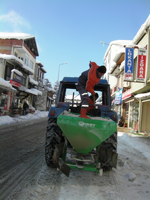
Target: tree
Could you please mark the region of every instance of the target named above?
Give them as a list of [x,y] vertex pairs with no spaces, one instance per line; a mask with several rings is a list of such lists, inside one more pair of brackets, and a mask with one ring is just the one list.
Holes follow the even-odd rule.
[[56,100],[57,95],[59,87],[59,81],[56,81],[53,88],[56,92],[53,96],[54,99]]

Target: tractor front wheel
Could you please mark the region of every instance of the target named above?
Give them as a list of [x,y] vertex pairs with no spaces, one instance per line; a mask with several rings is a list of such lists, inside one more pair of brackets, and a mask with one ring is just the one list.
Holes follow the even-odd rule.
[[54,152],[56,145],[62,142],[63,141],[62,132],[58,125],[54,122],[56,122],[56,120],[50,120],[49,118],[46,134],[45,151],[45,159],[48,166],[53,168],[56,166],[53,163],[52,159],[53,157]]

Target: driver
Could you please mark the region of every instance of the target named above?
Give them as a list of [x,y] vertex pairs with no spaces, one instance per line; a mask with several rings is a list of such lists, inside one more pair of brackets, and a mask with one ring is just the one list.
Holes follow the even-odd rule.
[[89,99],[88,92],[89,92],[93,95],[95,95],[94,89],[93,89],[95,85],[99,83],[100,79],[106,72],[106,67],[104,65],[100,66],[99,66],[94,62],[90,62],[89,67],[90,65],[90,69],[86,70],[87,71],[82,72],[78,79],[78,82],[76,87],[77,91],[79,91],[81,97],[82,105],[81,103],[80,117],[82,118],[86,118],[90,119],[87,115],[86,117],[86,113],[89,106]]

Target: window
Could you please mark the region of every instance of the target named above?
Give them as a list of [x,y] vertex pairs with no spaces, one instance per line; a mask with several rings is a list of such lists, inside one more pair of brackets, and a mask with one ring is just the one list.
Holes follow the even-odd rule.
[[33,63],[34,62],[30,61],[30,68],[33,69]]
[[40,78],[43,79],[43,73],[41,71],[41,75]]
[[18,55],[15,51],[15,56],[18,57]]
[[27,76],[23,75],[23,83],[22,83],[25,87],[26,85],[26,77]]
[[9,81],[11,76],[11,71],[14,67],[8,64],[6,64],[5,76],[5,80]]
[[25,56],[25,64],[28,65],[28,58],[29,57]]

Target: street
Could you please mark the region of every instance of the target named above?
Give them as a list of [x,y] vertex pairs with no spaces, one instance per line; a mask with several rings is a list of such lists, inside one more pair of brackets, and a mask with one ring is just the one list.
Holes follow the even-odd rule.
[[145,137],[137,136],[136,137],[122,132],[118,132],[118,164],[117,169],[113,169],[112,171],[104,172],[102,176],[100,176],[93,172],[77,170],[71,170],[69,178],[56,169],[50,168],[45,164],[44,148],[46,127],[48,118],[44,116],[44,118],[33,120],[26,122],[21,122],[13,124],[0,126],[0,200],[8,200],[53,200],[99,200],[97,199],[106,200],[150,200],[150,139]]

